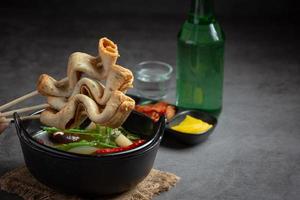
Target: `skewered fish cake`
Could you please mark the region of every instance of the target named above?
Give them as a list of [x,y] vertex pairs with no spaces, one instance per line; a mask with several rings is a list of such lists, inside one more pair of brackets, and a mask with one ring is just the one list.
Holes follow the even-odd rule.
[[[114,128],[119,126],[123,123],[134,108],[135,104],[134,100],[124,94],[128,89],[132,87],[133,80],[133,76],[131,71],[121,66],[116,64],[117,57],[119,56],[116,44],[106,38],[102,38],[99,42],[99,56],[95,57],[87,54],[78,52],[71,54],[68,64],[67,75],[67,80],[58,81],[48,75],[44,74],[40,76],[37,86],[39,93],[47,97],[48,103],[51,107],[42,112],[40,118],[41,122],[49,126],[53,126],[58,128],[65,129],[79,126],[83,121],[87,118],[96,123]],[[106,80],[105,87],[99,82],[103,80]],[[85,73],[85,77],[81,76]]]
[[[113,42],[106,38],[101,38],[99,41],[99,56],[95,57],[85,53],[79,52],[72,53],[69,58],[67,70],[67,81],[58,81],[46,74],[42,74],[39,78],[37,86],[39,93],[45,96],[60,96],[69,97],[73,91],[74,87],[80,79],[83,73],[88,77],[98,80],[105,80],[109,74],[110,70],[113,74],[119,71],[125,73],[124,76],[128,77],[128,74],[133,74],[127,69],[124,68],[123,70],[121,66],[115,66],[116,61],[117,57],[119,56],[118,52],[117,47]],[[115,70],[111,71],[113,65]],[[133,77],[130,78],[133,80]]]
[[114,128],[119,127],[126,119],[130,113],[134,108],[135,104],[134,100],[119,91],[114,91],[111,96],[105,107],[98,106],[94,100],[87,96],[82,94],[78,94],[72,97],[64,107],[58,112],[53,109],[47,109],[42,113],[40,118],[41,122],[49,126],[53,126],[62,129],[66,129],[74,127],[78,127],[87,117],[92,121],[97,124],[105,125]]

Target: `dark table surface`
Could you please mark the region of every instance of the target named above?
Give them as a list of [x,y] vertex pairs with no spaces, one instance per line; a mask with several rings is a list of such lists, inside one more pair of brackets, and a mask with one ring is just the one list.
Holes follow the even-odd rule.
[[[278,21],[262,22],[258,20],[245,20],[225,19],[221,21],[227,36],[226,47],[223,111],[219,119],[219,123],[209,140],[197,146],[189,147],[178,145],[161,146],[155,162],[155,168],[175,173],[182,178],[177,186],[170,191],[160,195],[155,199],[187,199],[191,200],[206,199],[242,199],[246,200],[261,199],[277,200],[285,199],[294,200],[300,197],[300,71],[299,42],[293,25]],[[118,43],[121,56],[118,63],[125,66],[131,67],[143,60],[161,60],[175,66],[176,56],[176,36],[183,19],[170,16],[144,17],[129,16],[116,18],[112,16],[81,18],[46,16],[38,17],[26,16],[17,18],[12,16],[0,18],[0,104],[34,90],[36,80],[41,73],[47,73],[59,78],[64,77],[68,55],[75,51],[81,51],[96,55],[97,51],[97,42],[100,37],[106,36]],[[21,150],[13,125],[0,136],[0,175],[24,164]],[[174,102],[175,85],[174,78],[168,97],[169,101]],[[20,198],[0,191],[0,200]],[[35,98],[24,103],[23,105],[32,105],[42,102],[43,98]]]

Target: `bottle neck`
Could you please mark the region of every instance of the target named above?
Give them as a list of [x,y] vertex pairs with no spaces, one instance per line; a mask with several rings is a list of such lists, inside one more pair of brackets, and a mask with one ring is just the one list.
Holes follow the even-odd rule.
[[211,23],[214,19],[213,3],[212,0],[192,0],[191,8],[189,13],[188,20],[190,23],[197,24],[207,24]]

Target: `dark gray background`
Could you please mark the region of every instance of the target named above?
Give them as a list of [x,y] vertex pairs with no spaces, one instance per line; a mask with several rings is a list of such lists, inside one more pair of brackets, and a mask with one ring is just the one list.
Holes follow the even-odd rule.
[[[223,110],[216,129],[207,142],[194,147],[187,147],[180,145],[168,146],[164,145],[160,148],[154,167],[175,173],[183,179],[169,192],[163,194],[155,199],[187,199],[191,200],[206,199],[279,199],[297,200],[300,195],[300,122],[300,70],[298,18],[299,8],[294,1],[270,1],[229,0],[215,2],[217,16],[226,34],[225,72]],[[58,78],[64,77],[68,54],[77,51],[81,51],[96,55],[97,49],[97,42],[100,37],[106,36],[118,43],[121,57],[117,62],[130,68],[141,61],[155,59],[167,62],[174,66],[176,62],[176,35],[186,16],[189,6],[189,1],[160,0],[144,1],[133,0],[121,1],[77,1],[50,1],[14,0],[0,4],[0,105],[34,89],[36,80],[41,73],[48,73]],[[22,154],[13,126],[0,135],[0,175],[23,164]],[[168,97],[169,101],[174,102],[175,85],[174,78]],[[42,102],[42,97],[26,101],[23,105],[30,105]],[[18,198],[0,191],[0,199],[18,199]]]
[[[53,13],[57,14],[59,13],[64,15],[69,14],[74,14],[78,15],[83,14],[92,14],[100,16],[104,14],[115,14],[119,15],[122,14],[131,15],[141,14],[145,15],[150,14],[178,15],[176,14],[184,15],[189,7],[190,1],[184,0],[155,0],[149,1],[131,0],[121,1],[123,0],[107,1],[91,0],[87,1],[81,0],[50,0],[46,1],[32,0],[11,0],[2,3],[1,8],[5,9],[18,9],[25,13],[26,12],[33,11],[39,13]],[[285,17],[299,14],[299,7],[296,0],[277,1],[267,0],[262,1],[260,0],[215,0],[215,10],[219,16],[228,16],[232,17],[243,16],[247,17],[252,16]]]

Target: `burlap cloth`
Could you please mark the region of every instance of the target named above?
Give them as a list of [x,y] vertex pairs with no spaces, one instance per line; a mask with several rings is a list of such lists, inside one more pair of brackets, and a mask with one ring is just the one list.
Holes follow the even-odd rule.
[[[16,194],[26,200],[81,200],[86,199],[76,196],[72,196],[59,193],[38,182],[29,172],[26,167],[20,167],[3,175],[0,179],[0,189],[10,193]],[[149,200],[162,192],[167,191],[173,187],[178,182],[180,178],[174,174],[157,170],[156,169],[152,169],[149,175],[139,184],[133,189],[129,191],[119,195],[112,197],[98,198],[96,199],[115,200]]]

